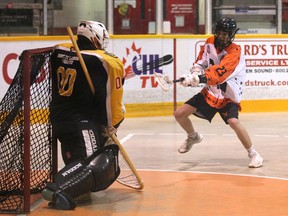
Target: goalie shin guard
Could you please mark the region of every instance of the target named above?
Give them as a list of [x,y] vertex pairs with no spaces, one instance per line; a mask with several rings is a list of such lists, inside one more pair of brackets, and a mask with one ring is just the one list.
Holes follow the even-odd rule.
[[54,183],[47,184],[46,188],[42,191],[42,195],[44,199],[50,201],[50,205],[55,208],[65,210],[70,210],[75,209],[76,205],[73,199],[90,191],[94,192],[106,189],[116,180],[120,173],[120,170],[118,162],[118,153],[119,149],[117,145],[108,145],[99,150],[98,150],[84,161],[75,162],[65,167],[56,175]]

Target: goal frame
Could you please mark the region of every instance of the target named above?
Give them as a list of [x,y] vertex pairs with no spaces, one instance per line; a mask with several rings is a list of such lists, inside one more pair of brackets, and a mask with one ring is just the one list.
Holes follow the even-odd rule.
[[[23,67],[23,78],[24,110],[24,149],[24,155],[23,159],[24,171],[23,196],[23,211],[29,213],[31,206],[31,194],[30,187],[31,183],[30,178],[30,148],[31,144],[30,139],[30,116],[31,112],[30,101],[30,77],[31,63],[30,58],[31,56],[43,53],[48,53],[52,51],[54,47],[46,47],[44,48],[40,48],[24,50],[21,57],[22,57],[24,62]],[[53,135],[53,129],[52,131],[52,178],[57,172],[58,167],[57,150],[57,141]]]

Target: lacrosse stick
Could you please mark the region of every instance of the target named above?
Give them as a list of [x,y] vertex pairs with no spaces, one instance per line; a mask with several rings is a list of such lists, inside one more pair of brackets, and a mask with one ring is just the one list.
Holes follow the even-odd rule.
[[164,75],[160,73],[155,73],[154,71],[154,76],[156,80],[156,81],[162,89],[164,91],[169,91],[169,90],[171,87],[173,83],[181,82],[184,81],[185,78],[181,78],[176,80],[171,80],[170,77],[166,76],[164,76]]
[[[115,134],[115,131],[110,130],[108,134],[109,134],[110,138],[114,141],[114,143],[118,145],[120,152],[120,157],[118,158],[123,158],[128,166],[132,174],[129,173],[129,176],[128,173],[125,177],[121,177],[121,179],[117,179],[118,182],[128,187],[140,190],[144,188],[144,184],[140,176],[134,166],[123,147],[118,139]],[[89,74],[85,63],[81,54],[78,46],[75,39],[72,31],[70,27],[66,27],[67,31],[74,47],[78,58],[79,58],[80,63],[85,75],[88,82],[91,90],[93,94],[95,93],[95,89],[92,82],[91,78]]]

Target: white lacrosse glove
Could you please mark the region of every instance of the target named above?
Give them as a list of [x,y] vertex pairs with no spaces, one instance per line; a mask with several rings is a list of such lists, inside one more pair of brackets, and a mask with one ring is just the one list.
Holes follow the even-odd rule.
[[180,86],[181,85],[185,87],[191,86],[192,87],[197,87],[199,84],[199,80],[200,82],[198,75],[197,76],[194,72],[193,74],[185,74],[180,77],[180,79],[184,79],[182,80],[184,81],[180,82]]
[[203,67],[201,65],[194,63],[190,70],[191,74],[201,75],[205,73],[205,71]]

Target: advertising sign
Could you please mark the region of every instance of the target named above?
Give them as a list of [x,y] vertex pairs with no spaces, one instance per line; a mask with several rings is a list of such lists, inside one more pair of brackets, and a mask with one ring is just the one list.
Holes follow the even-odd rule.
[[[111,39],[108,49],[119,57],[123,63],[126,74],[126,81],[124,87],[125,92],[124,97],[125,103],[136,103],[167,102],[173,100],[173,91],[168,92],[162,92],[153,75],[154,72],[164,74],[172,78],[176,78],[185,73],[188,73],[200,50],[206,39],[204,38],[159,38],[155,37],[147,38],[130,38],[117,38]],[[234,40],[240,45],[245,56],[247,65],[246,70],[247,76],[246,83],[246,88],[243,95],[243,100],[274,99],[288,99],[288,49],[287,45],[288,39],[282,38],[271,39],[261,38],[251,39],[247,38]],[[41,40],[14,41],[0,41],[0,66],[1,70],[0,77],[0,99],[2,98],[10,85],[18,67],[19,63],[19,57],[23,50],[50,46],[67,41]],[[182,87],[177,84],[177,101],[184,101],[190,97],[194,93],[199,91],[199,88],[186,88]]]
[[173,62],[174,58],[173,53],[173,39],[132,39],[122,40],[115,39],[114,41],[113,52],[122,60],[126,74],[125,91],[126,102],[138,102],[144,99],[146,102],[152,102],[166,100],[171,101],[171,97],[165,96],[158,86],[153,74],[156,73],[161,73],[173,77]]

